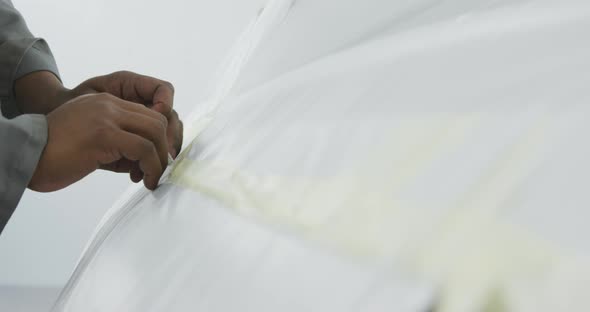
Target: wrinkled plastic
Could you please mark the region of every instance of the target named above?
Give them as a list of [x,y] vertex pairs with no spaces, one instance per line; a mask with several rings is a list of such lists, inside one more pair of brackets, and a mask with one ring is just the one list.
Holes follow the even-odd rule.
[[237,43],[206,109],[190,119],[189,146],[170,167],[157,191],[133,190],[112,208],[101,224],[53,311],[426,311],[588,311],[586,296],[590,291],[588,181],[590,174],[590,105],[590,5],[582,1],[502,1],[278,0],[270,2]]

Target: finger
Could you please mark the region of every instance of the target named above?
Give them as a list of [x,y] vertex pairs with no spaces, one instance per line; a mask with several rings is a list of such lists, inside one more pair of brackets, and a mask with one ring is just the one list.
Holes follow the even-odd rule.
[[130,172],[131,169],[134,163],[126,159],[120,159],[120,160],[107,164],[101,165],[99,169],[106,170],[118,173],[125,173]]
[[159,121],[166,127],[168,123],[168,118],[157,112],[142,105],[138,105],[135,103],[117,98],[118,97],[112,97],[113,101],[115,101],[119,108],[124,110],[129,111],[148,116]]
[[125,104],[121,104],[127,109],[144,114],[148,114],[155,118],[161,119],[163,121],[165,119],[168,126],[167,131],[169,142],[169,153],[175,158],[179,154],[182,144],[182,135],[183,127],[182,123],[179,119],[177,112],[172,109],[167,104],[160,102],[153,105],[151,109],[140,105],[133,105],[136,103],[128,102]]
[[131,181],[134,183],[136,183],[140,182],[143,178],[144,174],[143,173],[139,167],[139,163],[138,162],[134,162],[129,172]]
[[143,179],[143,173],[139,168],[138,162],[125,159],[121,159],[112,163],[101,165],[100,169],[114,172],[119,173],[129,173],[131,181],[134,183],[137,183]]
[[152,142],[136,134],[121,130],[116,134],[116,138],[113,143],[115,147],[124,158],[133,161],[138,161],[139,167],[144,174],[143,176],[144,184],[147,188],[152,190],[156,188],[159,180],[163,172],[155,146]]
[[170,82],[160,81],[154,92],[153,101],[154,109],[163,114],[169,113],[173,110],[174,88]]
[[169,120],[168,125],[167,133],[168,143],[168,147],[170,155],[174,158],[179,154],[182,146],[183,140],[183,124],[181,120],[180,120],[176,111],[173,111]]
[[173,85],[166,81],[143,75],[137,75],[133,82],[135,91],[139,97],[149,101],[151,99],[152,109],[167,116],[171,111],[173,107],[174,89]]
[[[161,122],[166,128],[166,135],[168,147],[168,151],[174,159],[178,155],[181,149],[183,140],[183,125],[179,118],[178,113],[174,110],[171,111],[168,118],[152,110],[140,105],[127,101],[115,98],[118,103],[119,107],[125,110],[130,111],[149,116]],[[167,159],[167,153],[166,155],[166,161]]]
[[166,81],[128,71],[120,71],[108,75],[100,76],[90,79],[84,82],[80,87],[90,88],[97,92],[106,92],[114,95],[120,98],[148,106],[160,113],[168,117],[171,111],[173,106],[174,88],[172,84]]
[[168,161],[168,142],[166,134],[167,126],[160,121],[149,116],[131,111],[127,111],[123,110],[120,115],[120,127],[124,130],[138,135],[152,142],[156,148],[162,168],[166,168]]

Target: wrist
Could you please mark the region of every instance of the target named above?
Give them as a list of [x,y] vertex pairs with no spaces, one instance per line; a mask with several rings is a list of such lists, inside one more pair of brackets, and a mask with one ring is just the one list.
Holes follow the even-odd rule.
[[70,90],[64,87],[60,80],[52,73],[48,71],[38,71],[26,75],[16,80],[14,86],[14,90],[17,104],[22,112],[26,114],[47,114],[72,98]]

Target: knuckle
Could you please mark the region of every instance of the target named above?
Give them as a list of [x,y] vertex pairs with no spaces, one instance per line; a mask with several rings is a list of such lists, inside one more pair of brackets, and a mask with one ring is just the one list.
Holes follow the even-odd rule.
[[124,76],[128,75],[133,74],[131,71],[125,70],[119,70],[121,71],[117,71],[111,74],[114,76]]
[[99,104],[99,113],[97,117],[104,122],[116,119],[118,116],[118,110],[117,106],[113,103],[108,101],[105,101]]

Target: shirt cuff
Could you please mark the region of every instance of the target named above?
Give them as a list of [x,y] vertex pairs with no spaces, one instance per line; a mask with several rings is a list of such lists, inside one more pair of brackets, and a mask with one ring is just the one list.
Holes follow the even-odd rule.
[[0,234],[4,227],[12,215],[15,209],[30,181],[36,169],[39,160],[47,142],[48,133],[46,116],[40,115],[34,115],[23,115],[11,120],[0,117]]
[[14,82],[18,79],[30,73],[38,71],[49,71],[56,75],[59,80],[60,78],[55,60],[48,45],[43,39],[35,38],[18,39],[8,40],[1,45],[0,52],[0,97],[2,100],[2,114],[8,118],[14,118],[22,113],[16,104],[14,93]]
[[58,70],[57,65],[49,47],[45,41],[39,38],[25,53],[18,67],[14,77],[14,81],[30,73],[38,71],[48,71],[53,73],[57,78],[61,80]]

